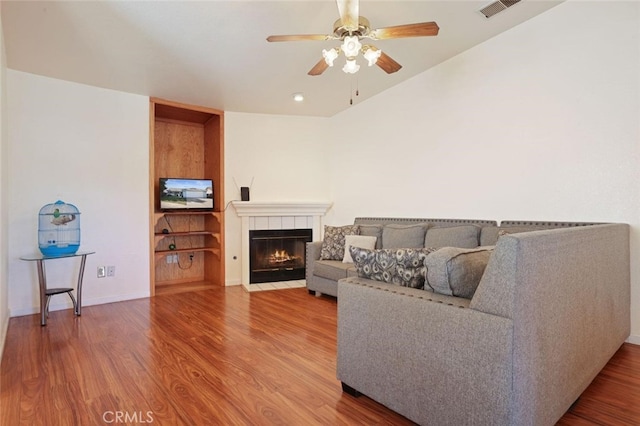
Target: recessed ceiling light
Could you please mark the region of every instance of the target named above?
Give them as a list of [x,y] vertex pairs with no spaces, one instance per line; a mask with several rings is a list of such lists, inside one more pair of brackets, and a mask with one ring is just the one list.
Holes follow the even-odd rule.
[[293,96],[294,101],[298,102],[302,102],[304,100],[304,96],[303,93],[294,93]]

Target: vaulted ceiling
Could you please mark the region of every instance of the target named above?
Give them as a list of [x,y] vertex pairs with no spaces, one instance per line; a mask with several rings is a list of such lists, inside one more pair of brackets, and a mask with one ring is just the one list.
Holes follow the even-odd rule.
[[[309,1],[10,1],[2,0],[1,9],[8,68],[104,88],[157,97],[236,112],[321,116],[329,117],[349,107],[351,98],[355,105],[553,7],[562,1],[524,0],[488,19],[478,11],[493,1],[456,0],[434,1],[360,1],[360,15],[369,19],[372,29],[435,20],[440,28],[438,36],[376,41],[375,45],[403,66],[400,71],[389,75],[376,66],[370,68],[363,64],[359,72],[353,75],[344,74],[341,61],[318,77],[306,74],[322,57],[322,50],[339,46],[339,41],[304,41],[268,43],[265,37],[275,34],[330,34],[339,15],[335,0]],[[305,95],[304,103],[293,102],[292,95],[299,92]]]

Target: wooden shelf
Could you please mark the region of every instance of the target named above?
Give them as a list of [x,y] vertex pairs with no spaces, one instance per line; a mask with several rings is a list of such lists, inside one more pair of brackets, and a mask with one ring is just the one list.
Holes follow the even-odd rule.
[[154,235],[156,247],[160,240],[165,238],[178,237],[201,236],[210,236],[214,238],[219,242],[220,240],[220,233],[211,231],[190,231],[186,232],[182,232],[160,233],[155,233]]
[[210,215],[220,219],[222,212],[216,211],[195,211],[185,210],[183,211],[165,211],[167,212],[159,211],[155,212],[156,217],[168,216],[172,216],[199,215],[199,216],[204,215]]
[[[208,286],[224,286],[224,211],[194,210],[161,211],[159,180],[166,177],[203,179],[212,179],[214,187],[213,196],[214,207],[219,210],[224,204],[224,140],[224,111],[184,104],[155,98],[150,98],[150,255],[151,295],[156,294],[156,290],[168,286],[179,286],[181,290],[202,287],[204,282]],[[168,263],[164,260],[170,254],[180,254],[180,261]],[[183,263],[184,253],[193,253],[192,257]]]
[[190,253],[195,252],[209,252],[214,254],[219,257],[220,255],[220,249],[209,247],[192,247],[188,248],[169,250],[159,250],[154,252],[155,257],[162,257],[168,254]]

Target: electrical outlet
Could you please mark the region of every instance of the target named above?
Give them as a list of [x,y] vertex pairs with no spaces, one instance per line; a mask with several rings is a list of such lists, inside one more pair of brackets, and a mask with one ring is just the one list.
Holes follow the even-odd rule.
[[174,254],[173,257],[173,263],[179,263],[179,261],[178,254]]
[[98,266],[97,269],[97,277],[100,278],[104,278],[106,275],[106,270],[105,266]]
[[106,269],[106,273],[107,277],[114,277],[115,275],[115,266],[107,266]]
[[166,263],[169,264],[173,263],[173,256],[174,255],[170,254],[166,256]]

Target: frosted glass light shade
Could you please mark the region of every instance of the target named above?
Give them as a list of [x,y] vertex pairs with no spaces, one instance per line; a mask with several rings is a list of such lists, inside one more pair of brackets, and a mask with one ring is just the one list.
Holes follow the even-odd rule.
[[372,48],[367,48],[363,55],[364,57],[368,62],[368,66],[372,66],[375,65],[382,52],[381,50],[375,50]]
[[357,36],[346,36],[341,47],[342,50],[347,58],[352,58],[357,56],[362,46]]
[[338,51],[334,48],[333,48],[329,50],[323,49],[322,54],[324,59],[328,66],[332,67],[335,60],[338,56]]
[[342,70],[346,73],[354,74],[355,73],[360,69],[360,67],[356,62],[354,59],[347,59],[347,60]]

